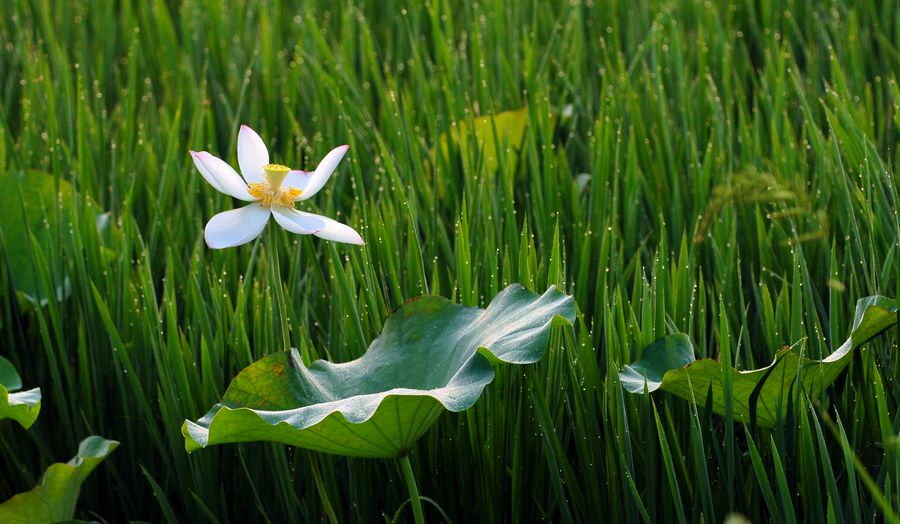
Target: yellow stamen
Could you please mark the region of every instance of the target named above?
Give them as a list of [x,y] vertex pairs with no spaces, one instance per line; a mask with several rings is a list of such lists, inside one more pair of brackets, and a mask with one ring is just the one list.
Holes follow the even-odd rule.
[[250,195],[259,200],[260,204],[267,207],[279,206],[290,207],[294,207],[294,201],[302,194],[302,190],[291,187],[272,191],[271,186],[267,183],[258,183],[249,185],[248,191]]

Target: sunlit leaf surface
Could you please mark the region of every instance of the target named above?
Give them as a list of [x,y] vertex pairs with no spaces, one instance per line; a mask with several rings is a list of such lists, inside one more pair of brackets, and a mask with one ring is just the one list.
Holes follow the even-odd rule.
[[514,167],[528,120],[528,109],[523,109],[501,112],[494,115],[473,116],[471,125],[465,120],[460,121],[447,133],[441,135],[438,140],[439,148],[444,155],[449,154],[450,139],[462,158],[469,159],[470,155],[477,154],[483,163],[485,170],[490,173],[499,168],[501,154],[505,157],[504,162]]

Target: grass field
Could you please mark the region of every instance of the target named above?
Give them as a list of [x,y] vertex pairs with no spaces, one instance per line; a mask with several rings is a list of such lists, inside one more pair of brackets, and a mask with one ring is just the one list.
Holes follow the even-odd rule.
[[[896,328],[863,347],[837,381],[819,397],[800,397],[793,413],[773,428],[750,427],[669,394],[633,395],[623,390],[617,372],[658,337],[679,331],[690,335],[698,355],[732,362],[739,370],[764,367],[784,345],[821,359],[848,338],[856,301],[871,294],[900,297],[900,5],[891,0],[679,2],[612,1],[340,2],[123,0],[74,1],[16,0],[0,2],[0,176],[50,177],[73,185],[26,245],[6,245],[0,266],[0,354],[12,362],[27,387],[42,387],[42,412],[31,429],[0,421],[0,501],[34,486],[48,464],[72,457],[80,440],[93,433],[122,443],[82,487],[76,517],[104,522],[369,522],[413,518],[397,461],[345,458],[267,443],[227,445],[186,453],[180,426],[215,404],[238,371],[288,342],[306,357],[345,361],[361,356],[392,310],[426,293],[484,307],[507,284],[518,282],[540,293],[553,283],[574,297],[580,311],[574,329],[555,328],[547,355],[536,365],[501,367],[477,404],[466,412],[444,414],[410,455],[429,521],[478,522],[720,522],[736,511],[756,522],[896,522],[900,498],[900,353]],[[237,205],[204,182],[187,151],[205,149],[236,165],[236,138],[241,123],[259,131],[277,162],[311,169],[332,147],[349,143],[351,151],[325,189],[302,207],[354,226],[367,242],[363,248],[275,230],[243,248],[208,250],[202,229],[211,216]],[[17,295],[10,269],[23,263],[44,296],[67,295],[35,307]],[[0,210],[4,239],[31,200],[26,181],[14,207]],[[527,123],[519,141],[503,142],[512,121]],[[496,140],[503,146],[478,148],[475,127]],[[285,305],[272,285],[272,268],[278,268]],[[102,232],[95,225],[98,212],[110,220]]]

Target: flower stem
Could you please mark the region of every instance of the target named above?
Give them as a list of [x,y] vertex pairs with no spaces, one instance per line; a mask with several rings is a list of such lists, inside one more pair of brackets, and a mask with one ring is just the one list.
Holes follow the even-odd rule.
[[282,282],[279,261],[279,254],[278,237],[276,228],[268,226],[268,245],[271,271],[270,272],[271,281],[270,285],[275,295],[275,300],[281,325],[282,347],[283,351],[290,351],[291,348],[286,304]]
[[409,458],[408,454],[404,454],[399,459],[403,473],[409,492],[415,520],[415,524],[425,524],[424,516],[419,493]]

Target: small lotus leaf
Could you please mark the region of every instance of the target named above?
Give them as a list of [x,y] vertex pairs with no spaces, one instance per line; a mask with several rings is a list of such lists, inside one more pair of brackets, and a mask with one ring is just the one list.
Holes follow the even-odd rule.
[[297,351],[275,353],[261,359],[242,371],[232,382],[222,399],[199,422],[186,421],[182,428],[188,452],[214,444],[253,441],[273,441],[324,452],[359,457],[390,457],[405,454],[445,409],[456,413],[471,407],[494,376],[491,360],[514,364],[538,362],[547,348],[552,325],[572,325],[575,315],[574,299],[553,288],[539,296],[515,284],[502,291],[486,309],[460,306],[440,297],[425,297],[406,304],[387,319],[383,331],[362,357],[342,364],[318,360],[306,367]]
[[0,420],[9,418],[14,420],[27,429],[33,424],[39,413],[41,406],[41,388],[35,388],[25,391],[19,391],[22,386],[21,379],[10,361],[0,356]]
[[[855,349],[896,324],[898,320],[898,301],[879,296],[871,296],[858,301],[850,336],[837,350],[820,360],[805,358],[796,349],[785,348],[778,351],[772,364],[763,368],[745,371],[732,370],[732,406],[734,418],[742,422],[770,427],[788,413],[791,395],[801,391],[812,397],[816,397],[837,378],[849,362]],[[705,406],[711,399],[713,411],[720,414],[725,413],[723,368],[721,362],[711,359],[695,360],[693,345],[687,335],[678,333],[658,339],[644,350],[639,360],[624,367],[620,373],[620,379],[624,388],[631,393],[653,392],[660,389]]]
[[19,493],[0,505],[0,522],[7,524],[40,524],[66,521],[73,518],[80,488],[87,476],[117,447],[119,443],[96,436],[90,436],[80,443],[78,453],[67,463],[57,463],[50,466],[45,472],[39,485],[27,492]]

